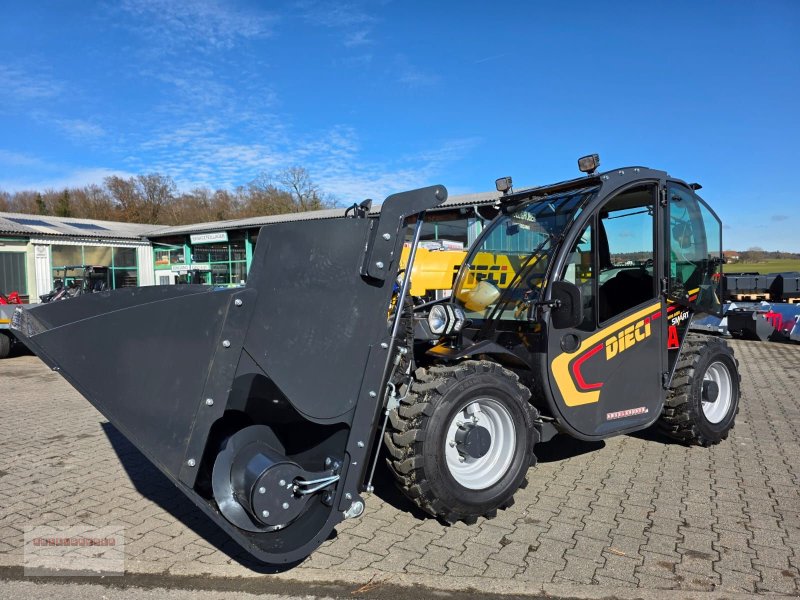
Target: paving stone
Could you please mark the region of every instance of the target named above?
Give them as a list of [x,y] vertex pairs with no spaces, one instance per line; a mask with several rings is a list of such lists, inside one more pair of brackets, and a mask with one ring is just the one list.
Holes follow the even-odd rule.
[[[580,443],[560,435],[536,453],[545,458],[528,473],[529,486],[518,493],[516,505],[474,525],[447,525],[413,511],[411,505],[381,491],[367,496],[367,509],[363,517],[340,524],[337,537],[328,541],[302,565],[315,570],[362,570],[377,577],[399,573],[523,581],[532,586],[553,583],[668,589],[799,594],[800,566],[800,398],[790,364],[800,364],[800,346],[732,341],[741,365],[744,396],[736,427],[727,441],[708,449],[652,440],[652,433],[607,439],[603,448],[585,453]],[[32,356],[0,361],[0,375],[5,387],[0,406],[0,564],[21,564],[23,533],[38,525],[122,525],[125,529],[127,568],[180,574],[229,571],[234,577],[253,564],[242,549],[214,526],[85,401]]]

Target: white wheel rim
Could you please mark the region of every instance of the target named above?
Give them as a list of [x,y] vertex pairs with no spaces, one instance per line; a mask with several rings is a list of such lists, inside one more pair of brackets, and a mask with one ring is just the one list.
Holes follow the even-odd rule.
[[701,398],[703,413],[708,421],[715,424],[721,422],[727,415],[730,409],[733,398],[733,392],[731,375],[729,369],[721,362],[718,361],[710,364],[704,375],[703,381],[712,381],[718,386],[718,393],[716,401],[707,401]]
[[[514,423],[510,413],[500,402],[491,398],[478,398],[463,407],[454,417],[449,426],[444,444],[446,463],[452,477],[463,487],[474,490],[479,490],[491,487],[505,475],[513,460],[516,444],[516,433]],[[479,458],[460,455],[455,440],[460,424],[470,424],[488,429],[492,442],[487,453]]]

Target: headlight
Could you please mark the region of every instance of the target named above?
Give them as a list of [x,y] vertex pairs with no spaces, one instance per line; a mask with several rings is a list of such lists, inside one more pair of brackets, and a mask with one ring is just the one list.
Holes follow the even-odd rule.
[[431,310],[428,316],[428,323],[432,333],[437,334],[441,334],[444,332],[447,325],[447,312],[443,305],[435,305]]
[[465,315],[462,308],[448,304],[439,304],[434,306],[428,316],[428,322],[431,332],[438,335],[456,333],[461,331],[466,321]]

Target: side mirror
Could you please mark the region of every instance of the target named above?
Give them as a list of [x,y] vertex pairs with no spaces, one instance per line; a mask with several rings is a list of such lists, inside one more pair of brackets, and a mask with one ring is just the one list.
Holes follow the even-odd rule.
[[557,302],[551,309],[551,316],[553,327],[557,329],[561,329],[577,327],[583,322],[583,307],[580,289],[574,284],[567,281],[557,281],[552,284],[551,293],[551,300]]

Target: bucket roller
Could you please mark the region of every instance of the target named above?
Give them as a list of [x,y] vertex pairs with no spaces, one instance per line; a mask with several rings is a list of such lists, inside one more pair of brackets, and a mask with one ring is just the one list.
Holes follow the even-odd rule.
[[199,285],[161,286],[121,289],[15,311],[12,326],[16,336],[54,370],[59,372],[210,518],[257,558],[272,565],[301,561],[330,535],[337,522],[363,513],[362,492],[390,368],[396,348],[387,315],[397,277],[408,217],[417,216],[447,199],[445,187],[435,186],[389,196],[384,203],[379,218],[369,218],[363,208],[347,218],[274,224],[261,228],[246,287],[219,290]]

